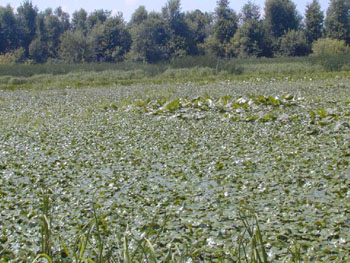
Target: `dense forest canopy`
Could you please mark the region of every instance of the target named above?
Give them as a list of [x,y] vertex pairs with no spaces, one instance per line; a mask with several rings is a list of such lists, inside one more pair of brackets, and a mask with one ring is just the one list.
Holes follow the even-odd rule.
[[126,60],[154,63],[182,56],[193,56],[211,54],[220,57],[247,57],[302,56],[310,54],[312,50],[312,44],[319,39],[327,38],[343,41],[345,45],[350,43],[350,0],[331,0],[326,15],[322,11],[318,0],[314,0],[307,5],[304,14],[300,14],[292,0],[266,0],[263,9],[249,0],[239,12],[230,8],[228,0],[218,0],[216,9],[211,13],[204,12],[197,10],[186,12],[182,12],[180,0],[168,0],[160,12],[148,12],[143,5],[136,9],[128,23],[123,18],[122,14],[112,15],[111,11],[100,9],[88,14],[84,9],[76,10],[71,16],[60,8],[41,11],[28,0],[26,0],[15,10],[9,5],[0,7],[0,53],[2,58],[11,58],[17,62],[31,62],[42,63],[48,61],[60,61],[72,63],[91,62],[116,62]]

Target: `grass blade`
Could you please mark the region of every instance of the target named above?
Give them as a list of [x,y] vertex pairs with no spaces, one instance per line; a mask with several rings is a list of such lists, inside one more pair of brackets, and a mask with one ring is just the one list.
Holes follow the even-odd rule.
[[150,252],[151,257],[155,263],[156,261],[157,263],[157,257],[153,246],[150,241],[146,238],[145,239],[146,243],[151,253]]
[[38,254],[34,260],[33,259],[32,263],[36,263],[39,259],[44,258],[46,259],[48,263],[52,263],[53,262],[51,258],[51,257],[46,254],[42,253],[43,254]]

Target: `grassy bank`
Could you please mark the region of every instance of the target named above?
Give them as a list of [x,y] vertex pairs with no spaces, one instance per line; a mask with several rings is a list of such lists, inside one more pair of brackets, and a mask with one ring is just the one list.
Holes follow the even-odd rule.
[[174,60],[166,64],[145,64],[125,62],[116,64],[90,64],[68,65],[64,64],[26,65],[0,65],[0,89],[16,89],[20,88],[31,89],[63,88],[70,87],[100,87],[120,85],[149,84],[171,84],[191,82],[201,84],[213,83],[219,81],[238,81],[281,80],[285,78],[294,79],[301,79],[307,76],[314,79],[322,79],[333,78],[334,76],[347,77],[348,73],[348,66],[346,58],[334,57],[280,58],[269,59],[265,58],[233,59],[229,60],[220,60],[218,73],[216,70],[216,59],[211,57],[187,57]]
[[43,74],[35,75],[28,77],[4,76],[0,76],[0,89],[7,90],[25,89],[29,90],[52,89],[62,88],[105,87],[125,86],[134,85],[144,85],[177,84],[195,83],[202,85],[223,81],[238,82],[247,81],[251,82],[282,81],[286,79],[293,81],[302,80],[305,78],[320,80],[324,80],[335,77],[346,78],[350,75],[348,71],[333,71],[329,72],[321,70],[315,70],[315,68],[307,66],[301,67],[298,65],[285,65],[282,67],[275,64],[271,67],[267,69],[264,65],[258,65],[254,64],[249,71],[247,70],[241,74],[230,73],[226,71],[222,71],[216,74],[214,69],[208,68],[174,69],[168,69],[161,73],[155,76],[151,76],[146,72],[142,70],[131,70],[127,71],[117,70],[109,70],[98,72],[73,72],[62,75]]
[[[216,69],[217,60],[213,57],[207,56],[189,57],[178,58],[168,62],[155,64],[135,63],[131,62],[109,63],[64,64],[40,64],[26,65],[22,64],[4,65],[0,65],[0,76],[27,77],[44,74],[57,75],[61,75],[76,72],[87,72],[116,71],[131,71],[140,70],[144,72],[149,76],[155,76],[160,74],[169,69],[194,68],[207,68]],[[322,66],[323,57],[314,58],[312,57],[291,57],[289,58],[271,58],[221,59],[218,67],[219,71],[242,74],[244,72],[254,73],[258,67],[265,73],[268,71],[275,74],[278,66],[284,73],[294,73],[298,71],[297,67],[311,66],[313,68],[306,71],[311,72],[322,70],[319,66],[314,66],[317,64]],[[333,61],[338,61],[338,64],[344,64],[348,58],[332,56]],[[303,72],[300,68],[299,72]]]

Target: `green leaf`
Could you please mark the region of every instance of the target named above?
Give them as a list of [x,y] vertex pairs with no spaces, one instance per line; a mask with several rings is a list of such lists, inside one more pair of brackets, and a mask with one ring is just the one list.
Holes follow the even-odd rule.
[[46,259],[48,263],[52,263],[53,262],[51,258],[52,257],[50,257],[46,254],[40,254],[36,256],[36,258],[31,262],[34,263],[38,262],[38,260],[42,258]]
[[178,98],[166,104],[166,109],[170,112],[172,112],[176,110],[180,107],[180,99]]

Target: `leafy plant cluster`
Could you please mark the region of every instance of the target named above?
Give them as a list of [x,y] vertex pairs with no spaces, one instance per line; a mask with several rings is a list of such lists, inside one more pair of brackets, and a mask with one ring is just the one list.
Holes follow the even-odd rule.
[[[148,114],[155,115],[169,115],[184,119],[192,119],[190,118],[202,119],[209,116],[204,112],[215,112],[220,113],[224,117],[230,118],[231,120],[260,121],[269,121],[277,119],[277,116],[273,115],[274,108],[286,107],[296,105],[303,99],[301,98],[297,98],[291,94],[283,95],[281,97],[275,96],[252,95],[246,98],[243,97],[236,99],[226,96],[216,99],[212,98],[208,96],[204,97],[198,97],[193,99],[179,98],[169,101],[167,99],[163,99],[155,101],[147,100],[146,101],[140,100],[136,101],[135,105],[137,109]],[[130,106],[124,106],[126,110],[130,110]],[[263,108],[263,113],[262,110],[261,105]]]
[[135,61],[153,63],[170,60],[181,57],[209,54],[214,55],[218,63],[220,58],[243,57],[304,56],[311,53],[313,44],[324,37],[334,40],[344,41],[344,45],[349,43],[349,5],[346,0],[331,0],[325,17],[318,1],[314,0],[306,6],[304,20],[297,10],[293,0],[267,0],[263,9],[266,16],[262,17],[260,7],[251,2],[246,3],[239,14],[231,8],[228,0],[219,0],[215,12],[209,13],[200,11],[182,12],[180,0],[168,0],[160,12],[149,12],[142,6],[136,9],[129,23],[124,20],[121,13],[114,15],[109,11],[100,9],[88,14],[83,8],[72,13],[72,17],[61,8],[39,11],[30,0],[25,0],[15,12],[10,5],[0,7],[0,64],[21,63],[53,63],[66,62],[71,63]]

